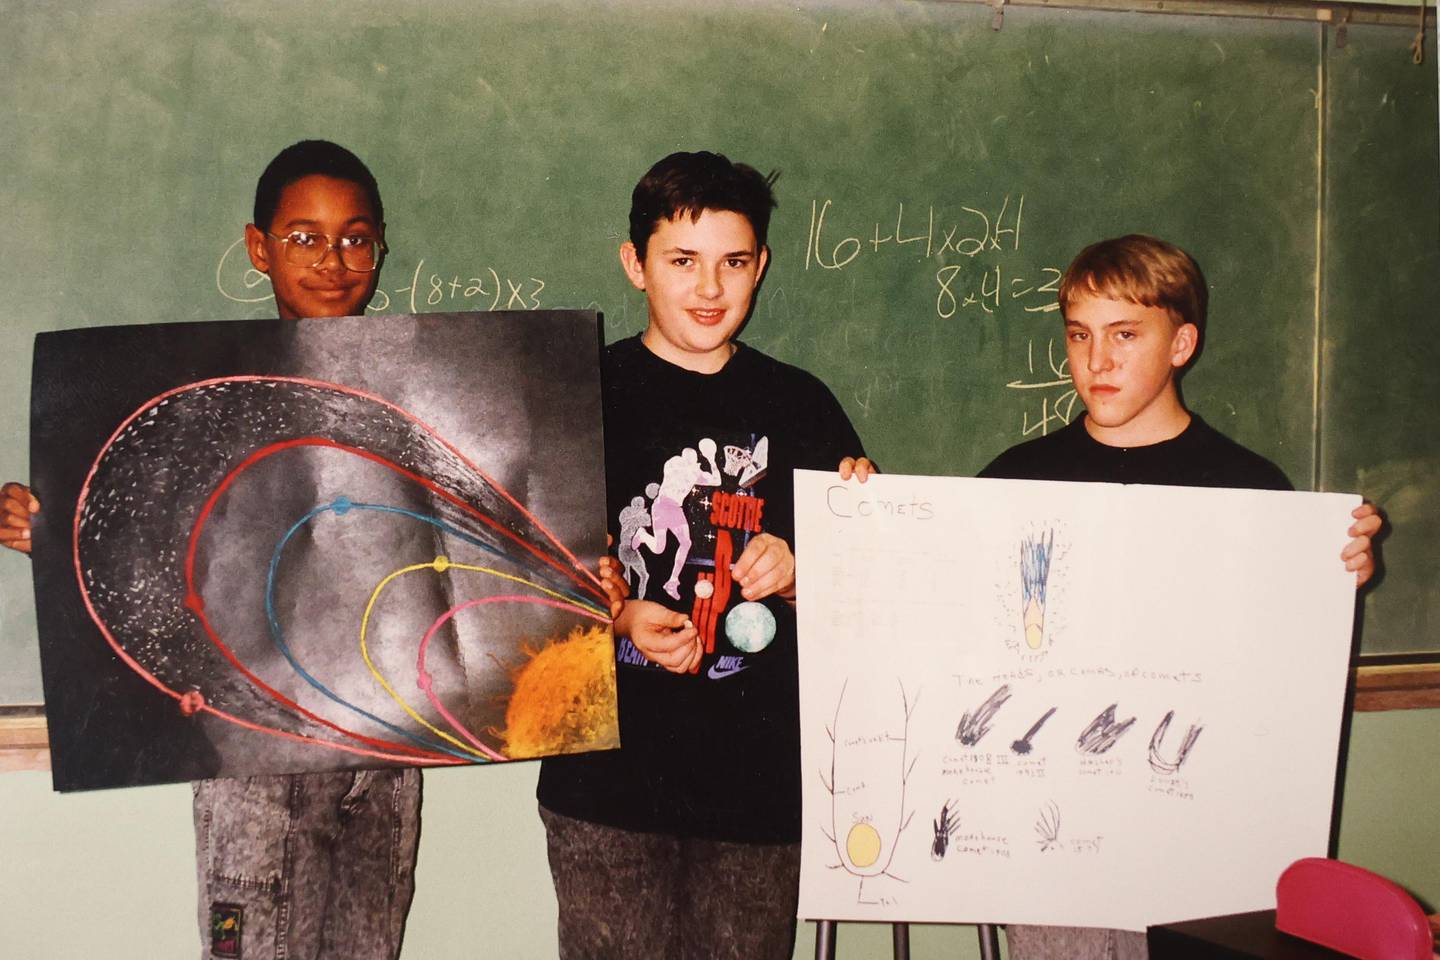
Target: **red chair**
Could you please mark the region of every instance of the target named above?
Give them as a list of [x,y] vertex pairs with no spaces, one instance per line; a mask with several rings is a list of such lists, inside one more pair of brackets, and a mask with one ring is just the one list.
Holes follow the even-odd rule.
[[1428,920],[1420,906],[1397,884],[1373,872],[1339,861],[1320,858],[1306,858],[1296,861],[1283,872],[1277,884],[1276,928],[1284,933],[1319,944],[1361,960],[1433,960],[1434,940]]

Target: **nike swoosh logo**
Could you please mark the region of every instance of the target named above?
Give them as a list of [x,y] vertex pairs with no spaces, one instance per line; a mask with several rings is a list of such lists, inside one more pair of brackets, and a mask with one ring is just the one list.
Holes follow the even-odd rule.
[[747,669],[748,664],[742,664],[735,667],[728,667],[722,670],[718,668],[718,665],[713,665],[708,669],[707,674],[709,678],[717,680],[732,676]]

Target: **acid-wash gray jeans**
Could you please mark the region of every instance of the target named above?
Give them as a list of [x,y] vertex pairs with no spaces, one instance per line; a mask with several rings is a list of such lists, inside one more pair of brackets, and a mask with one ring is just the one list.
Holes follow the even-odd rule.
[[1146,933],[1098,928],[1055,927],[1012,925],[1007,927],[1008,955],[1012,960],[1148,960]]
[[558,905],[558,938],[560,960],[790,960],[794,948],[800,865],[800,843],[749,844],[635,832],[566,817],[542,807],[539,812],[546,829],[548,857]]
[[202,960],[317,960],[342,957],[348,960],[395,960],[399,955],[405,921],[413,895],[422,783],[417,769],[345,772],[200,781],[193,785]]

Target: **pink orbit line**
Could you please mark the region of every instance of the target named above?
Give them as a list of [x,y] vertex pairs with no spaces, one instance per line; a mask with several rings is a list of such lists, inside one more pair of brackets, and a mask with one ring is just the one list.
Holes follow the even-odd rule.
[[417,686],[424,691],[430,702],[451,726],[484,754],[494,760],[506,761],[508,758],[494,751],[483,743],[448,711],[432,690],[433,678],[425,667],[426,653],[431,639],[440,628],[460,612],[471,607],[503,602],[524,603],[547,606],[580,614],[608,625],[610,620],[577,605],[548,598],[523,595],[503,595],[466,601],[441,614],[425,633],[419,645],[417,664],[418,671]]
[[[135,673],[162,693],[179,702],[183,696],[163,682],[132,657],[115,638],[96,609],[86,586],[80,554],[80,527],[92,482],[105,455],[118,439],[142,414],[177,395],[210,386],[241,382],[280,382],[325,389],[362,398],[381,405],[413,423],[477,474],[532,523],[570,562],[574,570],[593,583],[592,592],[601,597],[599,578],[585,567],[541,521],[522,506],[508,492],[435,430],[406,410],[377,395],[346,386],[307,378],[272,375],[242,375],[207,379],[171,388],[143,403],[120,423],[101,447],[85,477],[77,500],[72,527],[72,555],[80,594],[87,612],[114,653]],[[433,754],[429,757],[405,756],[328,741],[259,724],[243,719],[204,702],[195,712],[206,712],[243,728],[310,745],[322,746],[348,753],[413,764],[459,765],[468,761]]]

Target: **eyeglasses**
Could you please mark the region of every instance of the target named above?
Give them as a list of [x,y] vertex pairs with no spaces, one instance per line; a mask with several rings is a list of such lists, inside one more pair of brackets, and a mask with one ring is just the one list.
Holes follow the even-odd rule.
[[313,231],[294,231],[282,237],[267,232],[267,236],[283,244],[285,260],[289,265],[314,268],[321,265],[332,247],[336,250],[343,266],[352,272],[371,272],[378,269],[381,257],[387,249],[383,242],[375,238],[363,235],[348,235],[336,237]]

